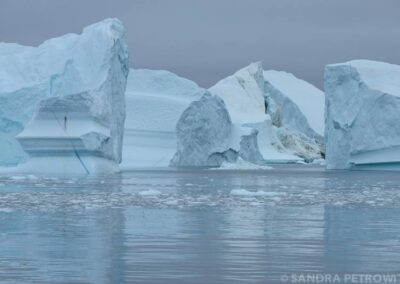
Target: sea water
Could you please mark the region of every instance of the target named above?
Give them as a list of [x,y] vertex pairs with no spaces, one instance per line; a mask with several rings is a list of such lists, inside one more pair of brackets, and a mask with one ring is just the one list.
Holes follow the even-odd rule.
[[282,283],[295,280],[294,276],[357,273],[400,273],[400,177],[397,172],[369,171],[325,171],[322,167],[302,166],[276,166],[270,170],[237,171],[233,170],[172,170],[134,171],[99,177],[32,176],[0,176],[0,283],[249,283]]

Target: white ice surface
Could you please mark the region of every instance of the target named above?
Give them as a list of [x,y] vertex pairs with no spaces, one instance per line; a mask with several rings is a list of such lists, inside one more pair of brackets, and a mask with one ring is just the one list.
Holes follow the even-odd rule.
[[253,63],[248,66],[238,71],[234,74],[220,81],[208,90],[212,93],[220,97],[223,99],[231,117],[233,123],[240,125],[252,123],[256,123],[269,119],[265,112],[264,91],[263,93],[264,85],[264,81],[262,75],[262,68],[261,63]]
[[264,72],[264,77],[265,81],[270,83],[274,88],[278,90],[295,104],[306,118],[308,123],[312,129],[322,136],[324,135],[324,115],[325,97],[323,92],[311,84],[294,76],[293,74],[281,71],[269,70]]
[[272,167],[268,166],[257,165],[246,161],[240,158],[238,158],[238,159],[235,163],[223,162],[221,166],[218,168],[214,168],[212,169],[221,170],[266,170],[273,169]]
[[198,100],[205,91],[195,83],[170,72],[161,70],[137,70],[131,69],[128,79],[126,94],[126,112],[125,131],[123,153],[123,160],[120,168],[125,170],[146,167],[167,167],[176,151],[177,144],[176,135],[176,125],[181,115],[193,100]]
[[91,174],[95,173],[97,174],[118,172],[119,168],[117,163],[113,161],[99,157],[91,156],[81,156],[82,163],[77,159],[75,155],[70,155],[64,156],[60,155],[56,157],[36,157],[31,159],[15,168],[7,167],[0,168],[0,174],[12,174],[19,173],[17,174],[57,175],[61,174],[76,175],[87,175],[85,167],[89,170]]
[[361,77],[362,81],[366,84],[372,89],[381,91],[381,92],[400,97],[400,65],[391,64],[389,63],[376,61],[366,60],[354,60],[344,63],[332,64],[329,66],[340,66],[347,65],[355,68]]

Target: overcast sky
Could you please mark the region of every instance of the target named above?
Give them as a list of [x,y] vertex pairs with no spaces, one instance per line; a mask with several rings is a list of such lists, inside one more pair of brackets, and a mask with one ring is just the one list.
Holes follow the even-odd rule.
[[80,32],[84,26],[108,17],[119,17],[126,27],[132,68],[166,69],[193,80],[203,87],[209,87],[217,81],[254,61],[262,61],[265,69],[285,70],[322,87],[323,69],[325,64],[361,58],[378,60],[400,64],[400,0],[0,0],[0,41],[13,42],[29,45],[37,45],[46,39],[70,32]]

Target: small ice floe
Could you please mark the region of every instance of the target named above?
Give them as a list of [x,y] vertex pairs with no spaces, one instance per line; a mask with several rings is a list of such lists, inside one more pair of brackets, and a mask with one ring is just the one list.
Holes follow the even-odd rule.
[[264,191],[251,191],[244,189],[233,189],[232,191],[231,189],[230,195],[235,196],[243,196],[247,197],[258,196],[269,196],[269,193]]
[[0,208],[0,213],[10,213],[14,211],[13,209],[9,208]]
[[40,179],[36,176],[32,174],[28,175],[25,177],[30,180],[36,180]]
[[25,180],[27,178],[24,176],[11,176],[9,179],[17,181],[21,180]]
[[316,159],[310,164],[314,165],[318,165],[325,166],[326,164],[325,159]]
[[164,203],[165,205],[170,206],[175,206],[179,204],[178,200],[176,199],[167,199]]
[[234,163],[225,162],[218,168],[214,168],[212,169],[219,170],[269,170],[274,168],[266,165],[259,165],[248,162],[240,158]]
[[139,195],[144,196],[154,196],[161,195],[161,192],[157,190],[151,189],[143,191],[142,191],[138,193]]
[[56,181],[59,179],[55,177],[47,177],[44,179],[51,181]]

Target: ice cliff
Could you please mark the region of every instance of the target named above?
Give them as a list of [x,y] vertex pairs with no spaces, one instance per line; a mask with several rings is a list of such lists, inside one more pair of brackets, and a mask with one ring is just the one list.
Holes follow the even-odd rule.
[[273,124],[278,137],[286,152],[290,152],[308,161],[323,158],[325,150],[324,143],[324,119],[325,97],[323,92],[309,83],[294,76],[293,74],[281,71],[269,70],[264,72],[264,92],[267,109],[267,113],[271,116]]
[[122,169],[136,168],[141,167],[164,167],[168,166],[176,150],[176,126],[180,117],[190,103],[201,98],[205,91],[194,82],[178,76],[168,71],[156,70],[137,70],[131,69],[128,79],[126,94],[126,106],[127,116],[125,126],[125,133],[123,147],[123,161],[121,165]]
[[[0,166],[14,166],[23,164],[11,170],[66,172],[75,171],[79,172],[116,169],[122,158],[122,148],[125,113],[125,101],[124,96],[129,66],[127,46],[124,37],[124,28],[118,19],[108,19],[85,28],[81,34],[69,34],[46,41],[37,47],[26,47],[15,44],[0,44],[0,143],[2,147],[0,154]],[[102,160],[101,164],[111,164],[105,167],[99,166],[95,160]]]
[[[225,161],[234,162],[239,158],[255,164],[296,162],[304,159],[309,160],[321,158],[323,125],[323,93],[292,76],[270,71],[264,73],[261,63],[254,63],[222,80],[208,90],[210,94],[205,95],[201,100],[193,102],[182,115],[177,125],[178,147],[177,152],[171,162],[171,166],[219,166]],[[285,85],[294,83],[302,87],[298,93],[285,89]],[[301,97],[309,102],[315,96],[316,100],[313,107],[308,107],[306,103],[301,101]],[[314,121],[321,118],[322,122]],[[306,88],[308,93],[302,93]],[[296,105],[299,101],[301,106]],[[318,113],[308,113],[314,111]]]
[[279,107],[279,124],[287,129],[300,132],[311,138],[315,138],[320,141],[323,141],[324,129],[324,108],[325,100],[324,93],[316,87],[305,81],[295,77],[293,74],[281,71],[270,70],[264,71],[265,89],[265,94],[267,98],[272,98]]
[[362,60],[357,60],[344,63],[328,65],[325,69],[326,113],[326,163],[328,169],[370,168],[391,169],[398,168],[400,157],[400,66],[381,62]]

